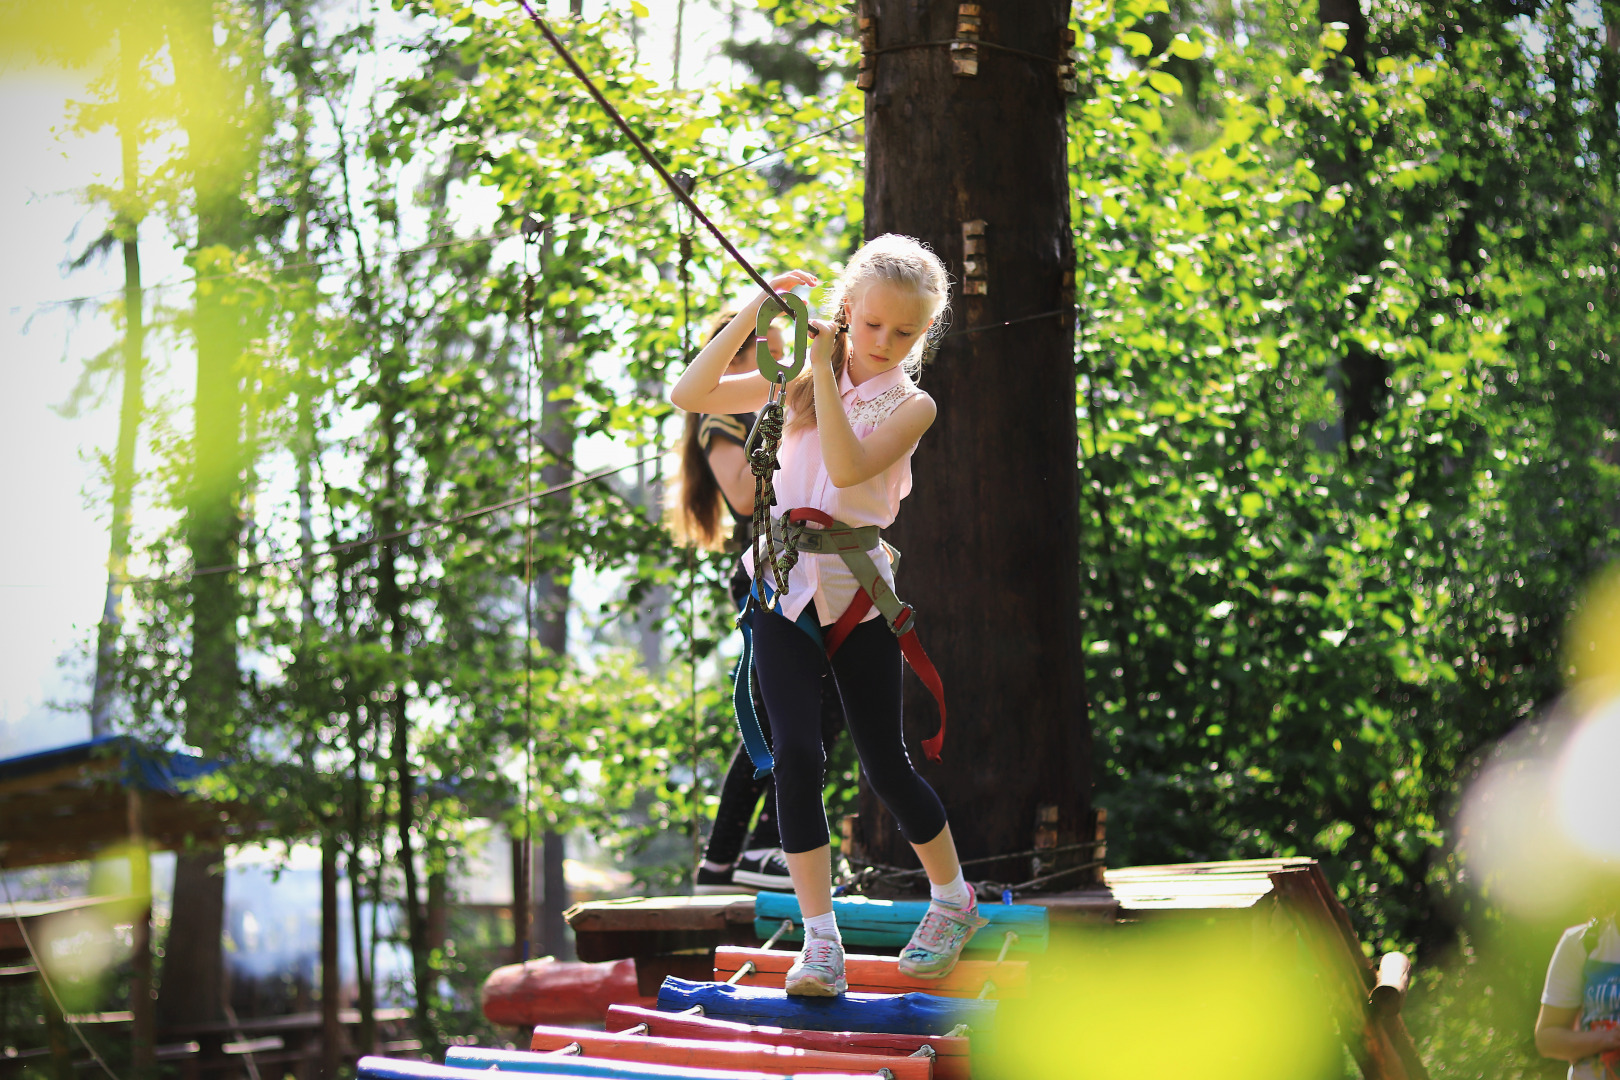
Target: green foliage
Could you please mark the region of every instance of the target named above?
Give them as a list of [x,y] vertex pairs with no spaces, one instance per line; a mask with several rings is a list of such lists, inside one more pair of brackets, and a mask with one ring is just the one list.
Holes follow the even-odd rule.
[[[1099,800],[1115,809],[1126,862],[1296,854],[1320,856],[1375,946],[1450,941],[1442,908],[1458,885],[1449,816],[1474,756],[1558,691],[1557,638],[1575,589],[1614,545],[1614,179],[1594,164],[1615,100],[1604,76],[1618,60],[1556,4],[1528,27],[1508,5],[1469,5],[1470,29],[1452,38],[1447,17],[1375,11],[1376,59],[1359,75],[1336,28],[1315,34],[1290,8],[1251,13],[1242,50],[1197,31],[1166,52],[1125,26],[1153,15],[1152,3],[1085,7],[1082,58],[1091,92],[1075,105],[1072,148],[1082,333],[1079,402],[1086,497],[1088,670],[1104,756]],[[1162,63],[1207,49],[1203,118],[1191,124]],[[1595,101],[1594,107],[1542,120],[1558,101]],[[1115,44],[1138,63],[1113,62]]]
[[[1323,858],[1368,941],[1463,960],[1427,979],[1412,1020],[1459,1074],[1476,1061],[1528,1063],[1524,1043],[1499,1016],[1456,1011],[1535,967],[1530,960],[1477,962],[1455,925],[1479,906],[1461,881],[1451,820],[1458,791],[1486,747],[1559,691],[1558,634],[1574,590],[1615,545],[1619,391],[1615,366],[1619,58],[1577,3],[1365,4],[1366,37],[1293,5],[1089,0],[1074,5],[1079,84],[1071,125],[1085,630],[1100,803],[1112,809],[1111,857],[1120,863],[1302,854]],[[234,759],[228,782],[291,839],[335,836],[358,897],[421,905],[421,883],[459,858],[473,817],[538,829],[588,829],[622,854],[645,853],[650,884],[675,885],[734,739],[725,698],[730,557],[679,551],[660,522],[661,456],[680,431],[662,389],[694,349],[705,317],[751,287],[516,12],[441,0],[410,0],[404,46],[304,5],[221,9],[222,78],[253,103],[237,230],[199,242],[199,194],[236,147],[200,142],[144,180],[138,203],[98,189],[119,221],[162,207],[201,277],[197,293],[241,328],[242,461],[200,460],[178,417],[154,412],[147,486],[161,509],[139,529],[148,581],[132,587],[120,674],[129,727],[161,740],[201,734]],[[761,268],[834,266],[861,238],[864,175],[848,6],[821,0],[762,0],[774,37],[730,51],[758,76],[731,89],[662,87],[637,63],[630,11],[556,25],[666,166],[695,176],[697,201]],[[201,716],[188,698],[194,647],[185,514],[198,477],[214,474],[242,518],[237,707]],[[553,656],[526,635],[524,577],[586,578],[621,581],[605,611],[578,611],[598,640],[588,655]],[[159,145],[176,130],[180,75],[148,62],[130,86],[142,138]],[[649,457],[642,470],[473,518],[461,515],[589,472],[611,446]],[[418,985],[463,978],[478,941],[418,955]],[[84,126],[131,120],[105,100],[80,114]],[[848,801],[855,775],[846,757],[828,789]],[[494,206],[482,232],[461,211]],[[549,447],[531,429],[573,436]]]

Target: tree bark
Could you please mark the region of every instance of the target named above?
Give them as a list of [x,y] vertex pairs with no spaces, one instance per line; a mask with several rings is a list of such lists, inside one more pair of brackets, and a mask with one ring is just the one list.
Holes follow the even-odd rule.
[[[983,6],[982,40],[1053,58],[1053,64],[981,48],[975,76],[953,76],[953,52],[941,45],[873,56],[876,78],[867,102],[866,233],[898,232],[920,238],[944,258],[956,283],[966,280],[964,222],[984,221],[983,295],[953,295],[953,327],[969,329],[1058,310],[1059,315],[947,338],[921,380],[938,405],[938,419],[915,453],[913,490],[890,534],[903,553],[897,591],[918,610],[921,635],[944,680],[950,721],[942,765],[914,759],[945,802],[960,854],[968,860],[1030,849],[1040,806],[1056,807],[1055,842],[1088,839],[1091,740],[1081,659],[1076,389],[1072,336],[1072,236],[1069,219],[1065,103],[1056,68],[1070,9],[1066,0],[1030,0],[1016,5]],[[956,38],[959,5],[943,0],[867,0],[860,14],[875,17],[878,48]],[[862,783],[859,844],[875,862],[915,866],[914,857],[878,798]],[[913,746],[939,723],[932,699],[914,675],[905,676],[906,731]],[[1019,881],[1031,876],[1028,860],[972,866],[969,877]]]

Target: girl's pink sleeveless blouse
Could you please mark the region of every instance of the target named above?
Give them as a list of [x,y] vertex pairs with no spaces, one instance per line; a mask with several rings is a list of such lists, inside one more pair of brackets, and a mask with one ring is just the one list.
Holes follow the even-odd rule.
[[[775,481],[778,506],[772,507],[772,518],[779,518],[795,507],[814,507],[849,525],[889,527],[896,518],[901,500],[910,492],[912,484],[911,459],[915,446],[885,471],[855,486],[836,488],[828,477],[816,426],[792,427],[792,412],[787,413],[788,429],[779,452],[780,469]],[[804,553],[789,575],[788,593],[782,605],[782,615],[794,621],[814,599],[819,617],[831,623],[844,613],[859,586],[839,555]],[[899,366],[855,387],[846,372],[840,376],[841,401],[857,438],[865,439],[906,399],[920,392]],[[880,545],[869,552],[883,579],[893,589],[894,581],[889,555]],[[752,549],[744,553],[744,566],[752,573]],[[880,617],[874,607],[862,621]]]

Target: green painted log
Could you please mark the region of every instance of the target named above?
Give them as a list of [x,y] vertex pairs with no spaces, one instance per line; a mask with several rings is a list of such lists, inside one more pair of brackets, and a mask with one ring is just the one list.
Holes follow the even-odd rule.
[[[845,945],[903,948],[928,909],[927,902],[878,900],[861,897],[838,897],[833,901],[840,933]],[[1047,909],[1038,905],[980,903],[979,914],[991,922],[968,942],[968,950],[997,952],[1002,948],[1008,931],[1018,934],[1010,952],[1039,953],[1046,951],[1048,939]],[[802,922],[797,899],[792,893],[760,892],[755,899],[755,931],[763,941],[775,933],[785,918],[795,925],[781,940],[802,942]]]

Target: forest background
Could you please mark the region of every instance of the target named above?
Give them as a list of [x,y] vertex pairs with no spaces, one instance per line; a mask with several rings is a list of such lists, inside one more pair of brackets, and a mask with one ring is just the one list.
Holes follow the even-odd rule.
[[[483,977],[428,933],[427,909],[471,819],[501,817],[519,832],[588,831],[622,854],[677,834],[654,884],[679,884],[733,739],[726,703],[728,557],[674,546],[659,511],[681,422],[662,398],[719,303],[744,289],[744,279],[638,163],[517,12],[497,5],[404,0],[393,11],[289,0],[160,3],[7,8],[8,41],[95,77],[76,123],[118,132],[124,177],[88,192],[106,230],[74,258],[122,258],[127,288],[86,308],[119,329],[118,344],[86,360],[78,401],[113,396],[122,422],[104,463],[112,574],[84,701],[99,726],[232,759],[227,792],[253,801],[285,840],[322,843],[361,895],[399,905],[427,1036],[471,1027],[454,986]],[[1492,0],[1463,4],[1085,0],[1074,5],[1078,89],[1070,105],[1085,625],[1098,787],[1115,864],[1302,854],[1320,858],[1372,947],[1415,949],[1423,976],[1407,1017],[1434,1075],[1543,1075],[1527,1036],[1557,910],[1532,925],[1506,916],[1460,855],[1458,797],[1501,740],[1560,694],[1562,629],[1579,589],[1610,557],[1616,533],[1620,4]],[[758,0],[770,31],[725,45],[736,77],[712,86],[651,77],[638,3],[562,19],[570,45],[711,214],[763,265],[833,269],[861,238],[861,111],[851,10],[829,0]],[[184,250],[189,277],[157,289],[139,281],[142,249]],[[147,398],[153,367],[186,362],[197,372],[188,400]],[[846,759],[832,795],[848,802],[854,778]]]

